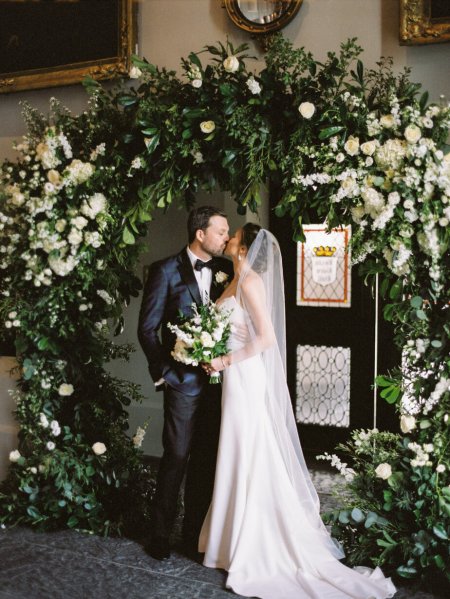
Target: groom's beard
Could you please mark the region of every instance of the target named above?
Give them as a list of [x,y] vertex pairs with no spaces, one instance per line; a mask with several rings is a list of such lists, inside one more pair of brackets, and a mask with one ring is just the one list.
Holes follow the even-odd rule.
[[203,244],[202,249],[212,257],[219,257],[223,256],[224,251],[226,247],[225,243],[221,248],[217,249],[218,248],[212,248],[212,247],[208,245],[204,245]]

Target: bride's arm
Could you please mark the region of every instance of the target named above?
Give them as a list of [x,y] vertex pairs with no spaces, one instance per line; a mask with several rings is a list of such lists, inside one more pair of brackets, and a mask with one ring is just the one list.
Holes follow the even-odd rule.
[[260,277],[257,274],[253,273],[247,276],[241,287],[241,299],[250,318],[250,339],[243,347],[226,355],[212,360],[211,367],[215,370],[219,371],[233,364],[249,358],[260,353],[269,347],[276,343],[276,338],[266,304],[266,300],[264,286]]

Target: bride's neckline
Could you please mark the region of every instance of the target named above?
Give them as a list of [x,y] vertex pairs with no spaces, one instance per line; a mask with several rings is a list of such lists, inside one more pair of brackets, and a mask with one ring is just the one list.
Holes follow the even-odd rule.
[[217,303],[217,306],[220,306],[226,302],[227,300],[232,299],[234,300],[237,305],[236,295],[229,295],[231,296],[227,296],[221,300],[220,299]]

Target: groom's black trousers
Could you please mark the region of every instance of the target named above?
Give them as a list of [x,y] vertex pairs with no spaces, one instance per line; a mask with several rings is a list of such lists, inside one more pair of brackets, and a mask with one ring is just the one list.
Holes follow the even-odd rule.
[[195,396],[187,396],[166,385],[164,392],[164,413],[163,446],[164,450],[159,469],[156,490],[152,506],[152,526],[154,535],[165,539],[169,538],[177,512],[177,506],[180,489],[185,472],[186,474],[184,501],[183,537],[188,541],[196,541],[211,501],[213,488],[220,426],[222,384],[206,384],[202,394]]

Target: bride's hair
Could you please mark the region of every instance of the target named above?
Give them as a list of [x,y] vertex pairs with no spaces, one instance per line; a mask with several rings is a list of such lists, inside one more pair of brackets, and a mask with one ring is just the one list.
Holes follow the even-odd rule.
[[[246,223],[242,228],[241,244],[245,246],[249,250],[262,228],[260,225],[253,223]],[[252,265],[252,270],[258,273],[261,273],[265,271],[267,267],[267,239],[264,237],[258,251],[258,255],[255,259]]]
[[261,230],[261,226],[257,224],[253,223],[246,223],[242,228],[242,233],[241,244],[245,246],[248,250],[257,236],[259,231]]

